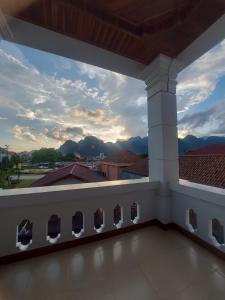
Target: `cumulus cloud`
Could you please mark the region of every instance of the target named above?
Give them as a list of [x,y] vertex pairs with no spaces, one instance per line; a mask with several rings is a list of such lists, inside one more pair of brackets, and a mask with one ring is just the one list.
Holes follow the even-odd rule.
[[28,127],[24,127],[17,125],[13,128],[13,133],[16,139],[23,140],[23,139],[28,140],[33,142],[37,142],[37,138],[32,132],[32,128]]

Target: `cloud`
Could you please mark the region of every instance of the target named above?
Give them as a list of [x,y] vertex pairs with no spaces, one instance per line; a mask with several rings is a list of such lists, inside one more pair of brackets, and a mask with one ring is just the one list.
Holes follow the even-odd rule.
[[71,139],[74,140],[80,139],[85,136],[82,128],[78,127],[65,128],[65,129],[55,127],[50,130],[47,128],[46,127],[43,133],[43,134],[47,137],[60,142],[64,142]]
[[26,140],[32,141],[33,142],[37,142],[37,138],[32,132],[32,128],[28,127],[22,127],[18,125],[16,125],[13,129],[13,133],[15,138],[21,140],[25,139]]
[[[56,147],[68,138],[77,140],[86,135],[93,135],[105,141],[115,141],[119,139],[126,139],[132,136],[147,136],[147,100],[144,82],[137,80],[112,72],[92,66],[52,55],[47,67],[42,63],[38,66],[37,61],[29,60],[22,46],[18,46],[5,42],[0,42],[0,98],[1,114],[0,121],[6,114],[7,120],[3,123],[9,125],[17,141],[28,140],[33,144],[23,143],[24,150],[28,146],[33,149],[40,147],[40,139],[43,146],[51,146]],[[204,101],[215,91],[218,81],[225,73],[225,42],[221,43],[181,73],[178,78],[179,82],[177,90],[178,98],[178,110],[184,112],[179,122],[179,131],[183,133],[195,132],[199,134],[208,132],[212,128],[216,133],[220,130],[218,123],[223,128],[221,112],[215,107],[210,110],[195,115],[186,113],[189,109]],[[39,52],[39,62],[42,58],[46,61],[50,54]],[[4,132],[6,139],[9,130]],[[213,125],[210,129],[209,122]]]
[[205,135],[225,135],[225,101],[223,100],[218,102],[212,106],[210,108],[203,111],[191,113],[192,114],[187,114],[182,118],[179,121],[178,126],[180,134],[181,136],[184,131],[186,134]]
[[69,114],[73,117],[78,119],[85,120],[93,124],[108,125],[115,123],[119,120],[119,116],[111,115],[107,114],[107,112],[102,109],[93,110],[89,110],[84,107],[80,106],[81,105],[77,105],[69,109],[68,107],[65,111],[65,112]]
[[35,112],[31,111],[33,110],[22,108],[24,107],[21,107],[16,115],[17,117],[26,118],[30,120],[33,120],[37,118]]
[[212,115],[215,111],[215,107],[213,107],[209,109],[201,112],[198,112],[190,114],[186,114],[183,118],[179,120],[178,124],[181,125],[186,125],[190,128],[189,129],[199,128],[197,127],[203,126],[208,122],[209,122]]
[[221,77],[225,75],[225,40],[219,44],[197,60],[191,65],[178,75],[178,81],[177,91],[178,105],[178,112],[184,112],[188,110],[192,107],[200,103],[205,101],[215,90],[218,82]]
[[41,95],[36,98],[34,98],[33,103],[37,105],[45,103],[48,101],[48,97],[44,96],[45,95]]

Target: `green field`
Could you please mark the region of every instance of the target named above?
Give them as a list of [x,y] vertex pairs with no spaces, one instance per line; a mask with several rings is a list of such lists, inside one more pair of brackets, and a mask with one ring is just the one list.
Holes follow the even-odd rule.
[[33,180],[27,179],[22,179],[24,180],[20,180],[18,183],[14,184],[13,183],[13,188],[23,188],[30,187],[31,183],[32,185]]

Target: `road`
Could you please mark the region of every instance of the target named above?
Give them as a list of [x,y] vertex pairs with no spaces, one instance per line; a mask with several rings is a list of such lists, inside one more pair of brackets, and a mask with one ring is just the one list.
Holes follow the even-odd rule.
[[[24,174],[26,175],[21,175],[20,178],[20,180],[27,180],[25,179],[30,180],[37,180],[45,176],[46,175],[38,175],[32,174],[28,175],[30,174]],[[11,176],[12,180],[17,180],[18,176],[17,178],[17,175],[13,175],[15,176]]]

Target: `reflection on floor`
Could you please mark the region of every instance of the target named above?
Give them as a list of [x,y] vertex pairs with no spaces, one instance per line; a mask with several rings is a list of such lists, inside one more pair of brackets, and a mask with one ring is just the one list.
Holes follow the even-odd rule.
[[225,300],[225,262],[219,259],[173,230],[164,231],[157,227],[150,227],[104,240],[48,255],[9,265],[0,268],[0,300],[54,300],[63,299],[68,300],[72,299],[83,300],[152,300],[156,299],[195,300]]

